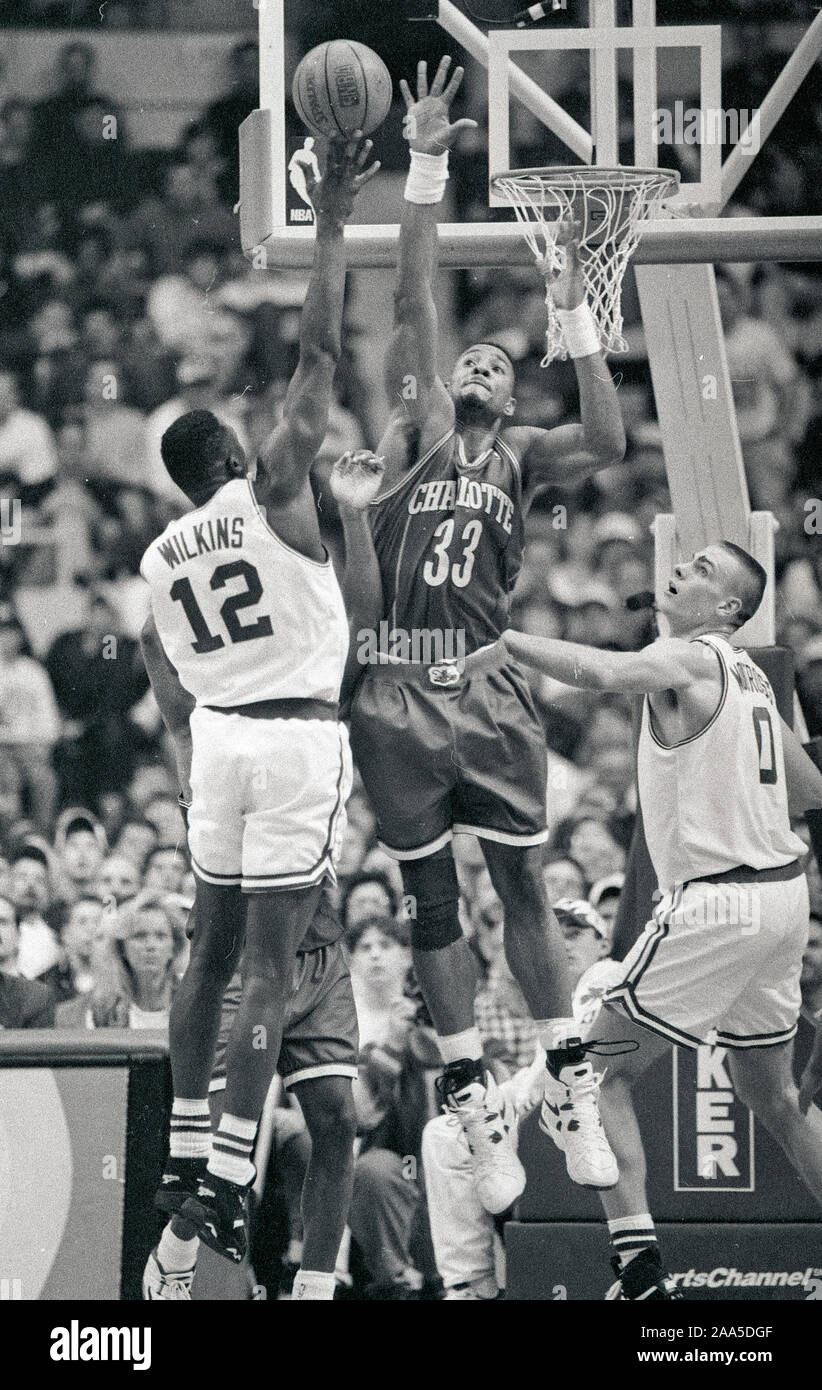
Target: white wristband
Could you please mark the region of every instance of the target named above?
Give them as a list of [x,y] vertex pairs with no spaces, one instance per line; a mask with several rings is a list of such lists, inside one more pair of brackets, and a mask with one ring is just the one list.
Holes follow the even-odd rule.
[[593,315],[585,301],[572,310],[555,309],[561,330],[564,344],[571,358],[575,359],[591,355],[601,350],[599,335]]
[[434,204],[442,201],[448,177],[448,149],[442,155],[430,155],[417,151],[411,151],[411,165],[405,189],[405,200],[418,204]]

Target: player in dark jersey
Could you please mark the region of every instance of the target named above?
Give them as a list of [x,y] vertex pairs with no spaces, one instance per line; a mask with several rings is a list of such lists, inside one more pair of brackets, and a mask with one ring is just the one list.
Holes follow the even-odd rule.
[[448,150],[466,121],[449,122],[449,107],[463,76],[444,59],[429,90],[426,64],[419,64],[417,101],[403,82],[411,165],[401,229],[394,331],[386,362],[386,387],[394,409],[378,452],[387,459],[384,490],[372,506],[372,526],[386,602],[388,651],[369,667],[353,703],[351,732],[354,754],[376,809],[382,844],[400,861],[406,893],[413,902],[412,942],[416,970],[439,1035],[445,1070],[439,1084],[444,1099],[462,1118],[474,1157],[477,1192],[489,1211],[503,1210],[523,1190],[525,1173],[506,1138],[481,1062],[481,1042],[473,1020],[474,967],[457,915],[458,885],[450,842],[455,831],[478,835],[494,885],[505,906],[506,957],[539,1026],[547,1053],[546,1102],[572,1120],[562,1144],[573,1180],[604,1188],[617,1182],[616,1165],[599,1121],[596,1078],[573,1023],[563,941],[545,895],[540,863],[546,831],[546,754],[543,734],[524,675],[499,643],[522,556],[524,516],[536,490],[546,483],[571,485],[622,458],[626,439],[614,387],[586,305],[573,224],[561,229],[567,264],[554,283],[554,294],[578,379],[581,421],[548,430],[514,425],[514,365],[494,343],[475,344],[458,359],[447,385],[438,374],[434,279],[437,267],[437,215],[447,176]]

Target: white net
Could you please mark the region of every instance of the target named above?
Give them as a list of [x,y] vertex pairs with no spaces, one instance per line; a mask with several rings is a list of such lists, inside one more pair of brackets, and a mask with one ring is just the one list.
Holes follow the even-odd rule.
[[542,365],[567,356],[552,292],[552,281],[565,266],[566,252],[557,242],[561,223],[574,219],[580,224],[579,257],[589,302],[598,328],[603,352],[626,352],[628,345],[623,335],[621,292],[626,267],[640,240],[643,222],[661,214],[663,202],[677,192],[678,174],[667,170],[579,166],[519,170],[493,176],[491,186],[513,206],[534,257],[546,277],[547,349]]

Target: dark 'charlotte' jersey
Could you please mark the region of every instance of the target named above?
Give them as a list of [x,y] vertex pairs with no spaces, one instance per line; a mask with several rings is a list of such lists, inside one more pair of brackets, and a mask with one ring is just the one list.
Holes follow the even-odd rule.
[[509,623],[510,596],[522,563],[523,537],[522,478],[518,458],[501,438],[472,464],[466,461],[462,440],[453,428],[404,474],[399,482],[371,505],[371,521],[374,543],[380,566],[385,599],[385,615],[391,627],[409,633],[424,630],[463,634],[466,655],[496,640]]

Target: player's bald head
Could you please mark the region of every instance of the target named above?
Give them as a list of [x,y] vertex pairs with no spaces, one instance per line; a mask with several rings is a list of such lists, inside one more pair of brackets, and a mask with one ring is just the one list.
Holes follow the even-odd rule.
[[767,574],[763,566],[741,547],[730,541],[718,542],[716,549],[722,554],[723,567],[730,589],[729,595],[738,599],[740,605],[735,617],[735,627],[741,627],[754,615],[761,603],[767,582]]

